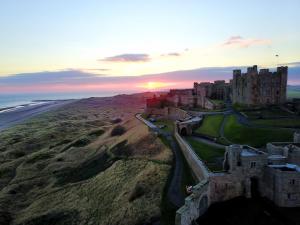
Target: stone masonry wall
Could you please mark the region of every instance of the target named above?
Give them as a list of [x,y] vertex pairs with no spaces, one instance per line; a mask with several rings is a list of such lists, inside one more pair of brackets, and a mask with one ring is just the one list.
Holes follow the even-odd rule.
[[208,179],[210,171],[208,169],[205,165],[199,158],[195,153],[191,147],[187,144],[179,134],[176,128],[175,130],[175,137],[182,151],[182,152],[190,167],[196,177],[198,181],[201,181],[205,179]]

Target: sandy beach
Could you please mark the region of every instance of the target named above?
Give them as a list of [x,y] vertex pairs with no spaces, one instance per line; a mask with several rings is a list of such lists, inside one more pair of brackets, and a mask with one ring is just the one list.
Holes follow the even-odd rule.
[[23,107],[15,108],[11,107],[0,110],[0,131],[1,131],[10,127],[26,120],[41,113],[47,112],[47,111],[55,109],[64,105],[72,102],[76,100],[59,100],[55,101],[42,102],[42,104],[30,105],[28,105]]

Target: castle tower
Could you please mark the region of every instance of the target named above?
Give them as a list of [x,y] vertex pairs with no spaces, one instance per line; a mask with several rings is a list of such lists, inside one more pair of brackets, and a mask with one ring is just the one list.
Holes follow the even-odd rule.
[[286,102],[287,96],[287,86],[288,72],[288,68],[287,66],[283,66],[281,67],[277,67],[277,75],[281,76],[280,77],[280,102],[281,104],[285,102]]
[[239,94],[239,81],[242,75],[241,74],[241,70],[237,69],[238,70],[233,70],[233,74],[232,87],[232,101],[235,102],[239,102],[239,98],[238,100]]
[[240,145],[235,144],[227,147],[228,160],[229,166],[229,172],[232,172],[236,170],[240,165],[240,155],[242,151],[242,146]]
[[296,143],[300,143],[300,131],[296,131],[294,134],[294,142]]

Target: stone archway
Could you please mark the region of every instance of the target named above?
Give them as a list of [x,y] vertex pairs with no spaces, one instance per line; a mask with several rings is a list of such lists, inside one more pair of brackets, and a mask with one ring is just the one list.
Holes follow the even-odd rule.
[[188,132],[187,134],[187,129],[188,128],[184,127],[182,129],[181,127],[180,134],[183,136],[187,136]]
[[204,195],[201,199],[199,203],[199,209],[198,207],[199,216],[203,215],[206,211],[208,207],[208,199],[207,195]]
[[260,196],[259,189],[259,182],[257,177],[251,177],[250,180],[251,196],[252,198],[256,198]]

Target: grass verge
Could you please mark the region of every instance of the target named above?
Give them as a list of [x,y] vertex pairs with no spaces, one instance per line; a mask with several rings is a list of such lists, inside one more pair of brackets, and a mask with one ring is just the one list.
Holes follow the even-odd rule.
[[246,144],[255,147],[260,147],[265,145],[269,142],[275,142],[273,141],[279,142],[292,141],[293,131],[284,129],[259,128],[248,127],[238,123],[237,119],[234,115],[230,115],[228,119],[225,124],[224,131],[225,137],[230,141],[234,143],[241,144]]
[[295,118],[291,119],[272,119],[258,120],[254,120],[252,121],[254,124],[270,126],[279,127],[297,128],[299,128],[300,126],[300,118]]
[[196,140],[190,137],[187,137],[187,140],[201,160],[204,161],[208,168],[212,171],[221,171],[223,167],[222,166],[224,155],[225,150],[221,148],[216,148]]
[[208,116],[205,116],[205,117],[201,125],[196,131],[196,133],[197,133],[213,137],[219,137],[219,131],[222,124],[223,118],[224,120],[224,115],[212,115]]

